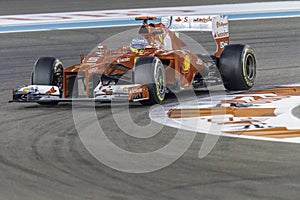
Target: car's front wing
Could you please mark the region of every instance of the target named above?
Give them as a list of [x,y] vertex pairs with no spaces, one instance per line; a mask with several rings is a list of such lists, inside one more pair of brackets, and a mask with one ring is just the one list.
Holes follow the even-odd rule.
[[115,100],[119,100],[138,101],[145,100],[149,99],[149,93],[147,85],[136,84],[132,85],[113,85],[103,86],[99,88],[97,87],[94,91],[93,97],[78,96],[73,96],[66,98],[62,98],[63,95],[57,86],[37,85],[30,85],[15,89],[13,89],[12,94],[12,100],[9,100],[9,102],[13,102],[26,103],[30,102],[45,103],[65,102],[82,101],[88,101],[103,102]]

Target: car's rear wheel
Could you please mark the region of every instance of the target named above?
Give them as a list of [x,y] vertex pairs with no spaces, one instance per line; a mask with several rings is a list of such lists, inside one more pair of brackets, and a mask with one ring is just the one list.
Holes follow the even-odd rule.
[[[58,59],[51,57],[40,57],[35,63],[33,67],[32,77],[32,81],[31,81],[33,85],[50,85],[57,86],[59,89],[61,94],[62,94],[63,86],[63,64]],[[57,104],[57,102],[48,102],[46,103],[39,103],[42,104]]]
[[253,87],[255,83],[256,77],[256,58],[253,49],[246,45],[237,44],[233,45],[229,45],[225,47],[220,57],[219,62],[219,68],[223,81],[225,88],[229,90],[247,90]]
[[149,99],[140,101],[141,104],[146,105],[161,104],[165,97],[166,87],[166,79],[164,67],[161,61],[156,57],[148,56],[150,57],[142,57],[138,59],[137,58],[133,72],[133,77],[134,83],[139,84],[146,84],[148,88],[149,94]]

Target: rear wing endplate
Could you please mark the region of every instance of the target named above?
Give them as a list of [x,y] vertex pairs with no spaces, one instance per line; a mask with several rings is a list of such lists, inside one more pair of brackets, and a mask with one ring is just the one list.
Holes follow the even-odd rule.
[[221,54],[225,46],[229,45],[229,29],[228,16],[218,15],[198,15],[196,16],[171,16],[163,17],[161,18],[161,22],[168,28],[172,31],[176,32],[181,31],[205,31],[212,32],[213,37],[216,43],[217,47],[215,54],[216,57],[220,57]]

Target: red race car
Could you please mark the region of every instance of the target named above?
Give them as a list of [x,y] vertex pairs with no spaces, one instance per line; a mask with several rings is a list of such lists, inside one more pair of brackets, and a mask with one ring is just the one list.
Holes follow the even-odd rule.
[[[239,44],[229,45],[229,39],[228,20],[227,16],[216,16],[174,16],[162,17],[158,23],[156,17],[141,16],[135,19],[143,21],[137,34],[127,46],[122,46],[116,49],[108,49],[106,45],[99,44],[88,56],[81,55],[81,63],[64,68],[62,62],[52,57],[42,57],[37,60],[33,68],[31,85],[13,90],[13,98],[10,102],[36,102],[40,104],[54,104],[76,100],[110,101],[114,99],[119,99],[139,102],[147,105],[163,103],[166,93],[171,92],[175,93],[190,88],[201,88],[206,87],[206,82],[219,84],[223,82],[226,89],[231,90],[247,90],[254,86],[256,75],[256,59],[253,49],[246,45]],[[208,56],[194,53],[187,49],[185,43],[178,36],[178,31],[211,31],[218,48],[214,55]],[[222,76],[217,76],[218,72]],[[156,23],[148,23],[153,21]]]

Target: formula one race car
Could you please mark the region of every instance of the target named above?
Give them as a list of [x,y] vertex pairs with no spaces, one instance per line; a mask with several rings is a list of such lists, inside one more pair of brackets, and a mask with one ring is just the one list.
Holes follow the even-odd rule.
[[[133,38],[130,45],[124,46],[111,50],[105,45],[100,44],[87,56],[81,55],[81,63],[64,68],[62,62],[52,57],[42,57],[37,60],[33,68],[31,85],[13,90],[13,102],[36,102],[40,104],[55,104],[59,102],[68,102],[76,100],[110,101],[116,99],[134,101],[138,101],[143,104],[149,105],[162,103],[166,93],[171,92],[175,93],[190,88],[200,88],[206,86],[206,81],[218,83],[224,83],[225,88],[229,90],[248,90],[254,86],[256,75],[256,60],[254,52],[248,45],[235,44],[229,46],[229,39],[228,20],[227,16],[213,16],[174,16],[162,17],[159,23],[155,17],[136,17],[136,20],[143,20],[142,24],[138,30],[137,36]],[[185,48],[186,44],[178,37],[178,31],[211,31],[217,46],[216,52],[210,57],[216,67],[211,69],[211,63],[206,62],[205,55],[196,54]],[[221,77],[215,76],[217,70],[221,73]],[[153,20],[157,23],[147,23]]]

